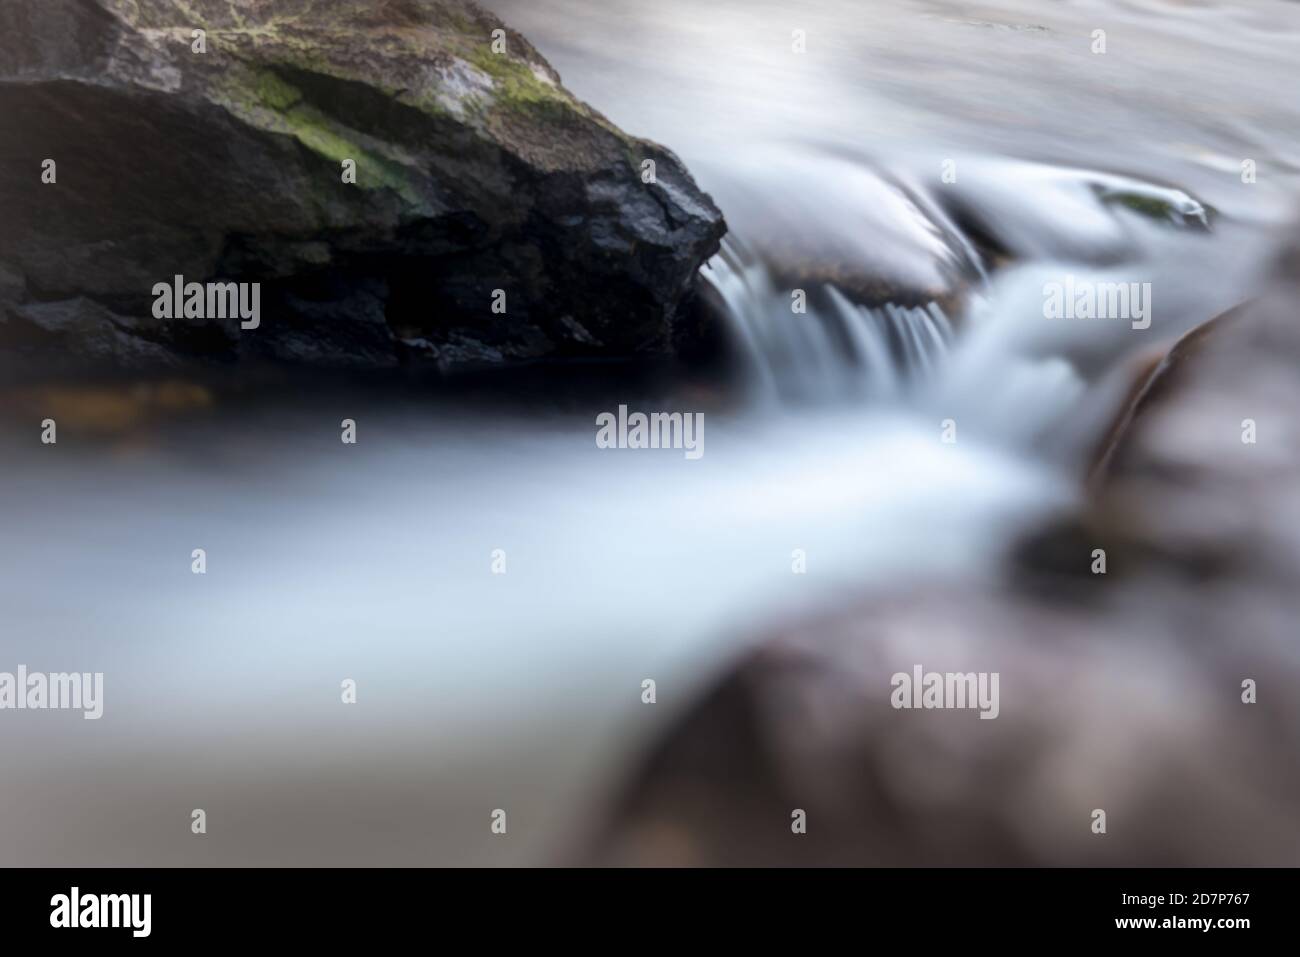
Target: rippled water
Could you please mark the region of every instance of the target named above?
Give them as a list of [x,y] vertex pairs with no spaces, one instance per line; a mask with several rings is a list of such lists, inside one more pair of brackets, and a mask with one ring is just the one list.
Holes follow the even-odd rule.
[[[577,92],[623,126],[678,150],[726,213],[734,234],[706,276],[751,371],[746,401],[706,411],[705,456],[595,449],[594,407],[579,415],[517,419],[439,407],[402,411],[347,398],[180,427],[153,447],[13,449],[1,503],[0,590],[8,620],[1,665],[106,672],[105,719],[25,714],[5,727],[6,782],[0,790],[5,863],[448,863],[540,860],[562,850],[624,768],[758,626],[890,582],[996,576],[998,558],[1020,529],[1076,496],[1083,450],[1128,382],[1128,360],[1248,295],[1277,222],[1297,192],[1296,4],[1008,3],[1002,4],[500,0],[488,3],[533,40]],[[1081,277],[1153,282],[1153,329],[1043,321],[1042,284],[1066,270]],[[1114,197],[1169,199],[1184,213],[1157,223]],[[207,808],[211,834],[200,844],[188,832],[189,808]],[[510,811],[510,839],[493,839],[486,824],[493,807]],[[336,423],[357,418],[360,444],[341,446]],[[356,707],[337,703],[343,677],[359,681]],[[209,550],[208,575],[188,573],[193,547]],[[657,679],[659,704],[640,704],[641,679]],[[808,315],[789,309],[796,284],[810,294]],[[1259,182],[1240,182],[1241,159],[1257,159]],[[1089,53],[1090,32],[1107,30],[1108,53]],[[491,552],[506,549],[508,573],[491,575]],[[807,30],[807,53],[790,52],[792,30]],[[961,440],[941,443],[941,422],[952,418]],[[807,555],[807,575],[790,574],[795,549]],[[682,394],[683,411],[707,401]]]

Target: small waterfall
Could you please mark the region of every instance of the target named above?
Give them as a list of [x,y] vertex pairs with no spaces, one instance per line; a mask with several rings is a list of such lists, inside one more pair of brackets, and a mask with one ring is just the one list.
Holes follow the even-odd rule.
[[954,340],[954,327],[937,302],[914,308],[890,303],[874,307],[856,303],[832,283],[819,283],[807,289],[806,313],[793,310],[792,290],[778,289],[766,264],[733,235],[725,238],[720,252],[706,266],[701,275],[718,299],[718,305],[750,367],[760,399],[827,400],[849,396],[885,397],[899,394],[911,383],[929,378]]
[[[1222,267],[1223,250],[1207,243],[1216,217],[1204,205],[1182,190],[1104,172],[990,157],[963,158],[964,180],[937,188],[904,163],[883,172],[877,164],[810,152],[802,157],[783,156],[775,168],[802,187],[796,194],[772,185],[773,170],[762,165],[733,172],[748,188],[723,181],[733,194],[732,231],[701,274],[746,360],[759,404],[894,406],[933,422],[960,421],[963,436],[1063,459],[1084,455],[1129,389],[1134,367],[1124,357],[1151,348],[1240,301],[1241,290],[1188,277],[1213,277]],[[1128,321],[1052,321],[1044,312],[1044,287],[1066,275],[1110,285],[1142,281],[1158,291],[1152,331],[1133,329]],[[921,289],[940,290],[945,302],[961,298],[960,333],[937,301],[916,305]],[[907,290],[908,304],[861,300],[879,287]],[[792,294],[797,287],[806,293],[806,311],[795,312]]]

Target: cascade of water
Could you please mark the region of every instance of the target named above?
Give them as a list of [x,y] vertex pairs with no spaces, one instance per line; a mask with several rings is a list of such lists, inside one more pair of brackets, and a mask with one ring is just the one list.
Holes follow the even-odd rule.
[[953,326],[938,304],[930,301],[925,307],[907,307],[889,303],[874,308],[854,302],[829,282],[812,291],[805,312],[793,311],[789,291],[778,290],[765,264],[746,250],[742,242],[730,236],[701,275],[718,298],[720,311],[748,365],[760,400],[778,398],[826,400],[859,395],[882,397],[898,395],[909,383],[930,377],[953,340]]

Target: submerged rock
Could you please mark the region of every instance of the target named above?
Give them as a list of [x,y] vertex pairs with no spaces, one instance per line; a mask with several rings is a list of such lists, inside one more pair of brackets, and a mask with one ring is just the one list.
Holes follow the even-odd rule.
[[[558,75],[526,40],[466,0],[237,0],[3,0],[0,4],[0,291],[0,356],[13,371],[58,366],[141,369],[211,358],[370,370],[425,365],[445,370],[568,356],[671,355],[700,264],[715,251],[725,227],[719,212],[670,151],[627,135],[565,90]],[[189,282],[260,283],[260,324],[241,329],[238,315],[157,318],[154,287],[178,276]]]

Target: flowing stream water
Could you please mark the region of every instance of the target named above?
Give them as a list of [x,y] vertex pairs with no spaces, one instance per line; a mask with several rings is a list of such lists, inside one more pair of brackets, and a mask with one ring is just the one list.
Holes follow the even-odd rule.
[[[705,414],[704,453],[596,449],[595,407],[576,416],[519,416],[368,404],[347,397],[217,418],[160,444],[12,451],[0,499],[4,669],[105,671],[105,717],[87,729],[78,715],[17,713],[0,730],[6,773],[0,788],[0,862],[11,864],[497,863],[545,861],[564,851],[643,750],[763,627],[874,589],[997,578],[1000,558],[1021,531],[1077,499],[1090,447],[1132,381],[1133,361],[1249,295],[1297,189],[1300,7],[1286,3],[1028,3],[489,0],[558,67],[568,86],[626,129],[672,146],[726,213],[732,232],[703,278],[745,366],[744,400]],[[1082,282],[1151,282],[1152,325],[1044,318],[1044,284],[1067,274]],[[361,441],[341,446],[337,423],[355,417]],[[208,811],[209,835],[190,835],[190,809]],[[509,811],[508,837],[489,833],[492,809]],[[340,704],[341,679],[357,680],[358,704]],[[208,550],[207,575],[189,573],[194,547]],[[642,679],[657,681],[657,704],[641,703]],[[1106,29],[1107,53],[1090,52],[1093,30]],[[1256,160],[1258,181],[1242,183],[1242,160]],[[495,549],[506,553],[506,574],[491,573]],[[792,312],[792,290],[806,293],[807,312]],[[793,30],[805,30],[806,53],[792,51]]]

